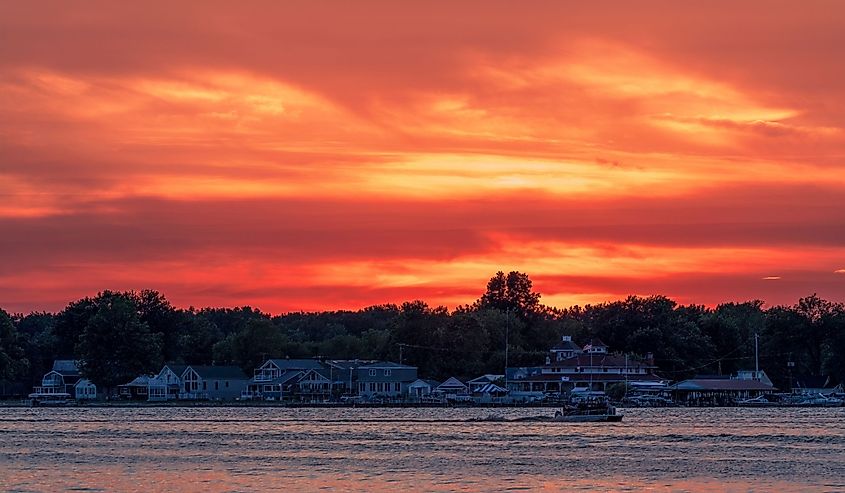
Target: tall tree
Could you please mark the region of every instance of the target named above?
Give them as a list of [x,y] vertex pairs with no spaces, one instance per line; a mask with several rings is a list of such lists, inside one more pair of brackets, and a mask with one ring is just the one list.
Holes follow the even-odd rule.
[[7,384],[25,375],[28,369],[28,362],[25,356],[24,350],[20,343],[20,338],[11,318],[8,313],[0,308],[0,387],[1,395],[5,395]]
[[77,349],[82,375],[108,392],[117,385],[128,382],[138,375],[151,373],[160,368],[162,362],[160,336],[151,332],[147,324],[140,320],[137,307],[132,297],[124,293],[102,292],[93,300],[97,310],[89,320],[81,336]]
[[540,310],[540,294],[533,291],[533,284],[528,275],[516,271],[512,271],[505,275],[501,270],[488,281],[486,291],[475,304],[476,308],[485,309],[493,308],[513,313],[523,318],[527,318]]

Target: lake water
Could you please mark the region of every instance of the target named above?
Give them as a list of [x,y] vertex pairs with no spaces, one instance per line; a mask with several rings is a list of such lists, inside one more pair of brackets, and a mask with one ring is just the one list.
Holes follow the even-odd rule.
[[252,491],[287,489],[291,491],[562,491],[845,491],[845,409],[629,409],[622,424],[465,422],[468,418],[488,416],[492,412],[510,417],[553,413],[554,409],[296,409],[274,408],[82,408],[48,409],[4,408],[0,410],[0,488],[5,491]]

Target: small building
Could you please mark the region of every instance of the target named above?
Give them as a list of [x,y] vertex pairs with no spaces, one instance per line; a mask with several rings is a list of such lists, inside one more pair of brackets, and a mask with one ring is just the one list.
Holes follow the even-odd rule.
[[447,396],[467,395],[469,390],[467,386],[455,377],[451,377],[431,391],[436,394],[440,394],[449,397]]
[[407,387],[417,379],[417,368],[392,362],[375,362],[357,368],[358,394],[366,398],[404,398],[408,392]]
[[242,392],[247,389],[250,381],[244,372],[237,366],[219,366],[189,365],[181,375],[182,385],[181,399],[233,400],[241,397]]
[[418,379],[407,386],[408,396],[413,399],[419,399],[428,396],[432,394],[432,390],[438,386],[439,382],[433,380],[423,379]]
[[98,397],[96,385],[89,380],[81,377],[74,386],[74,396],[77,401],[85,401],[96,400]]
[[124,399],[135,400],[148,400],[149,395],[150,381],[156,377],[152,376],[142,375],[125,384],[118,386],[118,396]]

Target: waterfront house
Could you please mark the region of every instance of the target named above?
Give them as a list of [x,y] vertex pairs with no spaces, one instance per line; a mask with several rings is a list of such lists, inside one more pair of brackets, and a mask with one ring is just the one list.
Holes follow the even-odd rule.
[[[651,354],[647,354],[645,358],[615,354],[610,354],[608,346],[598,339],[594,339],[582,348],[578,349],[569,338],[552,348],[544,366],[525,368],[507,368],[507,390],[514,392],[537,392],[559,394],[573,392],[605,391],[610,385],[623,383],[661,385],[665,383],[661,377],[655,374],[656,369]],[[569,354],[573,356],[564,357]]]
[[357,367],[357,374],[358,394],[366,398],[397,398],[407,396],[407,387],[417,379],[417,368],[392,362],[376,362]]
[[285,397],[299,392],[299,379],[309,371],[326,369],[325,365],[317,359],[299,359],[278,358],[269,359],[258,368],[254,370],[254,375],[240,398],[247,399],[280,400]]
[[237,366],[219,366],[189,365],[181,375],[182,389],[179,398],[186,399],[231,400],[241,397],[242,392],[247,389],[250,381],[244,372]]
[[[97,397],[97,390],[95,385],[86,379],[82,379],[79,370],[78,362],[73,360],[55,360],[51,370],[42,377],[41,385],[34,387],[33,392],[29,397],[37,399],[43,396],[55,396],[66,398],[93,399]],[[79,387],[79,393],[77,393],[77,384],[84,380]]]
[[500,383],[504,381],[505,375],[493,374],[486,374],[468,381],[467,386],[472,394],[473,393],[477,392],[480,388],[490,384],[495,384]]
[[74,386],[74,398],[78,401],[94,400],[98,398],[97,389],[96,385],[86,378],[80,378]]
[[468,395],[468,387],[455,377],[451,377],[436,387],[432,392],[438,394],[449,397],[453,397],[459,395]]
[[145,375],[141,375],[129,382],[118,386],[118,396],[125,399],[136,400],[148,400],[150,381],[153,377]]
[[440,383],[434,380],[422,379],[418,379],[407,386],[408,396],[412,399],[419,399],[423,397],[431,395],[433,389],[437,387]]
[[306,401],[323,400],[331,399],[333,395],[338,395],[342,393],[346,387],[346,383],[344,379],[344,372],[338,372],[332,365],[326,368],[312,369],[305,372],[297,379],[299,398]]
[[182,386],[181,377],[188,365],[179,365],[170,363],[165,365],[157,375],[148,381],[148,391],[147,393],[149,401],[162,401],[178,399],[181,392]]

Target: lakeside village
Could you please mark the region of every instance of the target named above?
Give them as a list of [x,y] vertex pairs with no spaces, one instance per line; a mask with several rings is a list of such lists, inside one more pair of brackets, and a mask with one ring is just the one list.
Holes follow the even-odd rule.
[[117,392],[108,398],[90,381],[82,377],[74,360],[58,360],[29,396],[29,405],[58,405],[133,402],[198,404],[203,403],[274,403],[280,405],[420,406],[475,405],[485,406],[554,405],[608,398],[624,407],[704,406],[842,406],[845,401],[841,385],[833,386],[827,378],[796,378],[791,389],[777,389],[762,369],[746,370],[730,376],[701,375],[674,383],[658,375],[651,353],[642,358],[611,353],[609,347],[596,338],[581,347],[567,335],[550,350],[544,366],[507,368],[505,374],[487,374],[465,381],[452,377],[440,382],[419,377],[416,367],[387,361],[305,359],[269,359],[255,370],[251,379],[237,366],[166,365],[155,375],[142,375],[117,387]]

